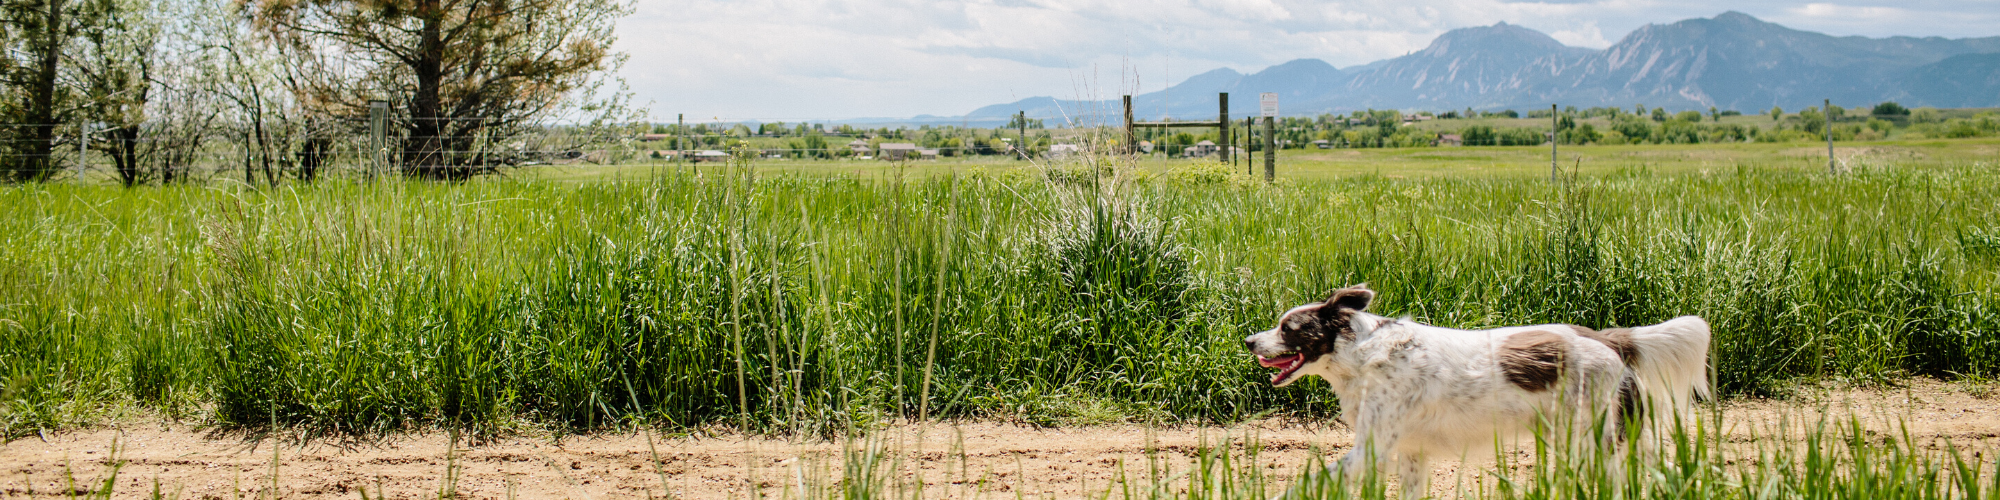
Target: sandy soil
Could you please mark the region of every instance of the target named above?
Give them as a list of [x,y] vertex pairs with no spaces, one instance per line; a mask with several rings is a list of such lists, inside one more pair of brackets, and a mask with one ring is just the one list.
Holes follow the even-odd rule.
[[[898,426],[854,442],[807,442],[736,436],[657,436],[644,432],[562,437],[514,436],[468,446],[453,446],[443,434],[403,435],[372,442],[324,439],[274,441],[205,432],[179,425],[143,421],[0,444],[0,497],[58,497],[96,491],[108,475],[113,442],[117,444],[114,497],[151,495],[156,481],[164,494],[187,498],[288,498],[433,497],[456,477],[455,490],[462,498],[638,498],[670,494],[678,498],[747,498],[753,491],[782,498],[799,489],[828,488],[847,460],[870,446],[883,451],[878,471],[898,477],[889,484],[924,485],[927,497],[972,498],[1073,498],[1108,489],[1121,474],[1139,484],[1185,472],[1198,448],[1225,440],[1261,442],[1262,450],[1252,461],[1282,485],[1316,453],[1338,455],[1352,440],[1343,425],[1307,425],[1273,420],[1228,427],[1148,428],[1137,424],[1041,429],[1001,422],[964,422]],[[2000,401],[1988,387],[1917,381],[1904,388],[1809,390],[1788,401],[1732,400],[1721,405],[1726,430],[1737,443],[1770,441],[1781,421],[1796,429],[1825,415],[1856,415],[1877,431],[1900,433],[1899,427],[1930,447],[1948,440],[1963,448],[1994,449],[2000,440]],[[1440,463],[1432,483],[1442,494],[1462,479],[1458,463]]]

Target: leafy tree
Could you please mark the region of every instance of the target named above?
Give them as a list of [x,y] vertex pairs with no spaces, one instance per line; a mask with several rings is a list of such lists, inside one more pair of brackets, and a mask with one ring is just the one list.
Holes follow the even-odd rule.
[[1709,114],[1714,122],[1719,122],[1720,115],[1716,106],[1709,106]]
[[1784,113],[1781,107],[1775,106],[1767,113],[1770,115],[1773,121],[1778,121],[1782,117]]
[[86,120],[79,132],[91,135],[102,133],[105,140],[89,143],[113,159],[114,171],[121,183],[129,187],[145,181],[153,172],[141,164],[160,145],[146,137],[143,128],[148,118],[147,109],[154,86],[153,70],[161,32],[157,19],[147,3],[133,0],[93,0],[86,3],[94,22],[79,28],[79,43],[72,51],[83,101]]
[[1882,116],[1906,116],[1910,114],[1910,110],[1895,102],[1891,101],[1887,101],[1876,105],[1871,111],[1871,115]]
[[625,118],[622,94],[600,95],[610,71],[623,60],[610,52],[616,20],[632,10],[623,0],[238,0],[252,4],[252,23],[265,31],[268,39],[285,48],[298,66],[310,68],[300,92],[301,102],[328,116],[364,116],[370,95],[388,99],[396,113],[402,138],[401,169],[408,175],[436,179],[461,179],[493,170],[475,152],[483,138],[490,142],[567,111],[584,114],[566,119],[594,125]]
[[0,179],[13,182],[48,180],[57,174],[61,168],[55,157],[58,147],[70,142],[59,128],[73,127],[73,121],[83,108],[71,65],[65,63],[64,53],[75,44],[82,28],[93,24],[97,11],[89,2],[76,0],[9,0],[0,3],[0,122],[13,125],[0,130]]

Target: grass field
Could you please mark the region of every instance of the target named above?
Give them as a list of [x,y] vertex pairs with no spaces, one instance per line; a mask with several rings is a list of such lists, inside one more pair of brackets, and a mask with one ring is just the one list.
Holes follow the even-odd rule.
[[1271,187],[1186,163],[1100,170],[921,163],[842,176],[781,162],[691,171],[657,168],[629,181],[560,182],[524,177],[459,184],[333,182],[264,190],[204,185],[138,189],[66,184],[14,186],[0,192],[0,271],[0,414],[10,435],[88,423],[125,409],[146,408],[248,427],[276,423],[337,431],[371,431],[434,424],[493,430],[534,423],[585,429],[635,422],[815,432],[905,417],[991,416],[1051,424],[1139,419],[1224,422],[1272,412],[1326,416],[1334,403],[1318,383],[1271,390],[1237,343],[1286,307],[1364,280],[1382,292],[1377,311],[1460,327],[1558,321],[1610,328],[1699,313],[1715,325],[1717,380],[1726,393],[1773,393],[1799,377],[1876,380],[1913,375],[1980,378],[2000,371],[2000,319],[1993,311],[2000,246],[1993,140],[1873,145],[1831,177],[1799,146],[1574,148],[1583,160],[1571,180],[1552,186],[1533,148],[1469,148],[1297,154],[1286,158],[1283,181]]
[[[484,434],[723,428],[782,436],[852,436],[844,450],[779,498],[908,496],[898,448],[854,431],[969,417],[1051,427],[1116,422],[1225,425],[1271,416],[1325,419],[1337,409],[1319,380],[1273,390],[1239,347],[1241,337],[1332,288],[1365,281],[1381,293],[1375,311],[1463,328],[1554,321],[1612,328],[1698,313],[1715,325],[1714,376],[1726,395],[1782,395],[1800,382],[1882,383],[1923,375],[1977,383],[2000,373],[2000,161],[2000,140],[1841,143],[1842,174],[1826,174],[1822,146],[1807,144],[1565,147],[1563,182],[1549,182],[1546,149],[1531,147],[1286,151],[1274,186],[1214,164],[1146,159],[1124,164],[992,162],[769,162],[706,166],[550,167],[462,184],[342,181],[259,189],[224,183],[129,189],[81,182],[0,188],[0,423],[11,438],[153,414],[228,429],[288,429],[319,436],[438,428]],[[1629,466],[1621,483],[1587,460],[1547,454],[1481,493],[1491,498],[1988,497],[1997,491],[1987,456],[1955,454],[1937,441],[1844,427],[1837,419],[1779,447],[1735,450],[1709,428]],[[1297,484],[1266,473],[1251,445],[1187,450],[1179,474],[1132,475],[1087,491],[1109,497],[1260,498]],[[1382,484],[1366,483],[1358,496],[1380,498]]]

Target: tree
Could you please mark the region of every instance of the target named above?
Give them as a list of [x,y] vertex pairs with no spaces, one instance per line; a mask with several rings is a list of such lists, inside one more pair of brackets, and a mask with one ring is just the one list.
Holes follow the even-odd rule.
[[1782,118],[1784,112],[1781,107],[1775,106],[1767,113],[1772,117],[1773,121],[1776,121]]
[[1711,117],[1713,122],[1719,122],[1720,115],[1718,109],[1714,106],[1709,106],[1709,114]]
[[300,88],[301,104],[328,116],[363,116],[370,95],[387,99],[395,113],[403,146],[399,161],[404,174],[431,179],[463,179],[494,170],[476,149],[567,111],[584,114],[564,118],[597,124],[624,118],[623,94],[603,95],[599,93],[622,58],[610,52],[616,20],[631,11],[631,5],[621,0],[238,0],[253,3],[252,21],[303,67],[311,69]]
[[1899,104],[1893,101],[1889,101],[1878,104],[1871,110],[1871,114],[1878,116],[1905,116],[1910,114],[1910,110]]
[[0,129],[0,178],[10,182],[43,181],[54,177],[62,168],[56,160],[57,148],[68,143],[60,129],[73,128],[73,119],[81,109],[73,75],[64,61],[65,52],[74,45],[81,27],[90,25],[94,12],[87,1],[61,0],[10,0],[0,3],[0,100],[0,122],[9,125]]
[[93,142],[88,136],[84,140],[113,159],[114,173],[123,185],[130,187],[145,181],[154,173],[142,164],[158,146],[145,138],[144,128],[155,82],[153,72],[161,31],[152,7],[140,0],[85,0],[85,9],[96,22],[79,28],[80,40],[72,55],[85,105],[85,123],[79,124],[79,133],[94,136],[101,133],[105,140]]

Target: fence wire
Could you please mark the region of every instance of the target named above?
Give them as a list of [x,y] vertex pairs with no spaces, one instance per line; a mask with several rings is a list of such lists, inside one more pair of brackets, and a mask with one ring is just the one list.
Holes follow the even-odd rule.
[[[343,175],[421,174],[428,170],[483,171],[542,165],[614,167],[710,162],[741,156],[774,159],[823,160],[961,156],[1020,157],[1017,134],[965,132],[924,137],[897,137],[878,134],[831,132],[745,134],[716,132],[661,133],[653,128],[614,131],[550,129],[506,130],[475,126],[470,134],[377,136],[368,132],[365,120],[328,120],[303,124],[289,124],[262,131],[240,125],[206,133],[188,133],[169,124],[143,124],[131,127],[83,127],[73,124],[0,124],[0,173],[11,174],[23,169],[41,169],[45,175],[14,178],[73,179],[109,179],[137,182],[192,180],[239,175],[247,181]],[[1048,133],[1037,129],[1026,140],[1048,143]],[[899,149],[883,145],[908,144]]]

